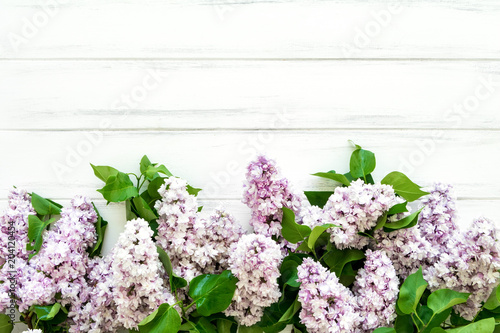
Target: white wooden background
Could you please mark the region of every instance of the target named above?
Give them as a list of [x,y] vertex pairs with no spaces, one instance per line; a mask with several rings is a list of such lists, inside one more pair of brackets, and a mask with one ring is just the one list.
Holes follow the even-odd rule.
[[308,174],[329,170],[347,171],[351,139],[376,153],[378,160],[377,179],[394,170],[402,170],[422,186],[440,180],[456,185],[462,226],[482,214],[500,222],[500,123],[500,2],[495,0],[385,1],[184,0],[0,0],[0,203],[4,208],[8,190],[13,184],[65,203],[75,194],[86,194],[96,201],[103,214],[111,223],[105,244],[108,251],[125,222],[122,205],[106,206],[95,189],[102,187],[88,163],[112,165],[128,172],[138,171],[138,162],[144,153],[154,161],[165,163],[173,173],[189,180],[192,185],[206,189],[199,197],[207,212],[222,203],[243,223],[248,226],[249,210],[240,202],[245,166],[257,152],[265,152],[276,158],[284,173],[298,189],[326,189],[329,185]]

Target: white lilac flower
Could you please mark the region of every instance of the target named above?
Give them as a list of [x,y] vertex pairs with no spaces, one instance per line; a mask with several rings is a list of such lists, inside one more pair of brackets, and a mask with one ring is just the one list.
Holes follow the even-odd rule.
[[456,216],[456,211],[455,204],[456,198],[452,185],[437,183],[426,189],[430,194],[422,198],[421,203],[423,209],[419,216],[418,228],[421,230],[421,234],[437,251],[442,252],[446,247],[446,243],[456,235],[459,231],[455,222]]
[[301,284],[299,292],[298,299],[302,305],[302,309],[299,315],[301,322],[306,326],[308,333],[319,333],[330,332],[345,333],[360,332],[359,328],[360,320],[356,299],[350,290],[341,284],[335,274],[330,272],[319,263],[310,258],[305,258],[303,262],[298,268],[298,280]]
[[378,327],[391,326],[396,317],[396,303],[399,291],[399,281],[395,269],[390,260],[383,251],[378,251],[366,250],[366,260],[363,268],[358,271],[353,287],[353,291],[356,296],[357,302],[359,306],[359,313],[361,317],[361,327],[364,332],[371,332]]
[[282,207],[285,207],[293,210],[297,216],[301,207],[302,198],[298,195],[294,194],[286,178],[282,178],[276,166],[276,162],[263,156],[259,156],[256,160],[250,163],[247,169],[246,178],[247,182],[243,185],[245,189],[243,201],[252,211],[250,223],[256,233],[269,237],[273,236],[280,237],[281,233]]
[[455,308],[461,316],[471,321],[480,309],[482,304],[488,297],[500,278],[500,245],[497,239],[497,231],[492,221],[481,218],[474,221],[472,226],[467,232],[457,235],[448,241],[448,251],[440,254],[436,263],[424,271],[424,277],[428,282],[431,290],[446,288],[461,292],[471,293],[467,303],[458,305]]
[[270,238],[262,235],[252,234],[242,236],[240,240],[233,246],[229,260],[229,268],[234,275],[238,278],[237,287],[231,304],[225,312],[226,316],[234,316],[242,326],[251,326],[259,321],[263,314],[263,309],[278,301],[281,294],[277,280],[280,275],[279,268],[283,258],[278,244]]
[[324,206],[325,216],[322,221],[326,223],[332,223],[341,226],[341,228],[331,228],[327,230],[331,235],[331,240],[339,249],[350,248],[362,248],[370,243],[369,238],[358,235],[358,232],[362,232],[367,231],[375,227],[378,219],[394,205],[404,202],[402,198],[396,196],[392,186],[379,184],[365,184],[362,180],[358,180],[351,183],[350,187],[337,187],[332,195]]
[[[112,251],[111,268],[111,281],[114,306],[116,306],[116,320],[124,327],[128,329],[137,329],[137,324],[163,303],[174,304],[175,300],[162,277],[164,271],[157,252],[156,246],[152,239],[153,232],[146,221],[142,219],[136,219],[127,222],[124,232],[120,236],[118,242]],[[110,286],[103,286],[105,294]]]

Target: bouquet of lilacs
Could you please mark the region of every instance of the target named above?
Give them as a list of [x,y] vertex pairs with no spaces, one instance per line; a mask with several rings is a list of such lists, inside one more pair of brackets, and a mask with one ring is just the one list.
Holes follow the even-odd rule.
[[66,208],[36,194],[14,189],[9,196],[9,207],[0,220],[1,253],[0,288],[0,333],[11,331],[15,308],[32,332],[114,332],[125,329],[131,332],[150,332],[271,333],[289,329],[300,332],[493,332],[500,317],[500,292],[497,288],[500,265],[500,249],[494,224],[485,218],[476,219],[468,230],[459,230],[456,224],[455,198],[451,186],[438,183],[423,189],[400,172],[392,172],[376,183],[372,176],[376,163],[374,153],[355,145],[347,173],[321,172],[313,175],[331,180],[331,191],[295,191],[287,179],[281,175],[273,160],[260,156],[248,165],[243,201],[250,209],[252,233],[246,233],[230,213],[220,207],[207,215],[198,204],[198,189],[172,174],[164,165],[153,163],[145,156],[140,160],[140,174],[125,173],[108,166],[92,166],[95,175],[106,184],[99,191],[108,202],[124,202],[127,214],[124,230],[109,254],[102,256],[101,250],[107,223],[87,198],[76,196]]

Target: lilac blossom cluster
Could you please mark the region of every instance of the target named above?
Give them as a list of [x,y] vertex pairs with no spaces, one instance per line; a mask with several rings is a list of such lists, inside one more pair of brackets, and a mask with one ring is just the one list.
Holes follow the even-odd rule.
[[468,320],[472,320],[481,308],[482,304],[488,297],[493,289],[497,284],[500,277],[500,245],[497,239],[497,230],[492,222],[483,218],[474,221],[472,227],[466,232],[449,240],[448,250],[440,255],[436,263],[424,270],[424,276],[428,282],[431,290],[446,288],[462,292],[471,293],[467,303],[458,305],[455,308],[461,316]]
[[237,287],[231,304],[225,312],[226,316],[234,316],[242,326],[251,326],[258,322],[262,318],[264,308],[276,302],[280,298],[281,294],[277,280],[280,275],[279,268],[283,258],[278,244],[270,238],[262,235],[253,234],[242,236],[240,240],[232,247],[229,262],[229,268],[234,275],[238,278]]
[[285,207],[293,210],[297,216],[302,204],[302,198],[291,190],[291,186],[286,178],[282,178],[276,166],[276,162],[263,156],[259,156],[256,160],[250,163],[247,169],[246,178],[247,182],[244,184],[245,192],[244,190],[243,202],[251,209],[252,213],[250,224],[256,233],[269,237],[275,236],[280,237],[281,233],[282,208]]
[[226,268],[229,248],[244,234],[244,230],[236,223],[231,215],[219,209],[208,219],[203,219],[198,211],[198,205],[196,197],[188,193],[186,181],[176,177],[168,177],[158,191],[161,196],[161,200],[157,201],[155,205],[159,215],[158,224],[158,234],[156,238],[156,243],[165,250],[171,259],[175,273],[189,281],[199,274],[220,272]]
[[[28,241],[28,216],[36,214],[31,203],[31,198],[25,190],[14,189],[9,192],[8,199],[8,206],[6,211],[0,218],[0,241],[3,246],[0,247],[0,266],[3,266],[0,270],[0,312],[3,312],[5,308],[9,306],[12,298],[9,293],[10,285],[9,279],[12,277],[11,271],[16,271],[15,278],[17,283],[16,292],[19,292],[19,283],[29,254],[26,249],[25,245]],[[12,243],[14,247],[7,245]],[[32,278],[37,278],[37,275]]]
[[152,240],[153,232],[146,221],[142,219],[136,219],[127,222],[125,229],[120,235],[118,242],[112,251],[111,267],[113,294],[113,301],[116,307],[117,321],[127,329],[137,329],[137,324],[163,303],[175,304],[175,299],[167,287],[165,282],[162,278],[163,272],[163,267],[159,259],[155,244]]
[[360,332],[359,328],[359,324],[361,320],[358,309],[356,299],[350,290],[341,284],[335,274],[330,272],[319,263],[310,258],[305,258],[303,262],[298,268],[298,280],[301,284],[298,299],[302,306],[301,312],[299,314],[301,321],[306,327],[309,333],[319,333],[328,332],[345,333]]
[[366,250],[366,260],[363,268],[358,271],[354,284],[353,289],[359,308],[359,312],[361,320],[361,327],[364,332],[371,332],[378,327],[391,326],[396,317],[396,303],[399,292],[399,280],[396,274],[396,271],[390,260],[383,251],[378,251]]
[[332,228],[328,229],[331,235],[331,242],[335,244],[339,249],[352,248],[360,249],[369,244],[371,239],[358,235],[358,232],[362,232],[367,231],[375,227],[379,218],[394,205],[404,202],[403,198],[397,197],[392,186],[379,184],[365,184],[362,180],[358,180],[351,183],[350,187],[337,187],[333,195],[332,194],[323,208],[325,215],[323,218],[323,223],[332,223],[341,226],[341,228]]

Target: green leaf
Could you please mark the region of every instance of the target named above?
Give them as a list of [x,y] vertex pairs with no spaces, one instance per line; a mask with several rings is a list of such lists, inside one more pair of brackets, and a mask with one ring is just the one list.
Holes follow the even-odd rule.
[[8,333],[12,332],[13,328],[13,324],[9,316],[6,315],[2,313],[1,315],[0,313],[0,333]]
[[433,329],[432,333],[438,332],[442,332],[465,333],[493,333],[495,329],[495,319],[493,318],[488,318],[475,322],[474,322],[466,326],[441,331]]
[[163,303],[160,307],[138,324],[139,332],[142,333],[178,333],[182,321],[177,311],[167,303]]
[[458,292],[448,289],[441,289],[435,291],[428,297],[427,301],[427,305],[433,312],[437,314],[458,304],[465,303],[470,295],[469,293],[462,293]]
[[112,167],[108,166],[96,166],[92,164],[90,164],[94,171],[95,176],[96,176],[101,180],[106,183],[109,177],[114,176],[116,176],[119,172],[118,170]]
[[[448,318],[451,312],[451,308],[443,311],[437,314],[435,314],[426,306],[421,306],[421,308],[418,312],[421,319],[425,321],[425,327],[419,332],[424,333],[429,333],[431,332],[433,328],[438,327]],[[424,311],[428,314],[424,315],[420,312]]]
[[89,252],[90,257],[92,257],[99,256],[101,252],[104,238],[108,222],[104,220],[93,203],[92,204],[93,206],[96,213],[97,213],[98,219],[94,226],[95,226],[96,234],[97,234],[97,238],[96,242],[93,247]]
[[421,266],[418,271],[408,276],[401,286],[399,296],[397,303],[400,310],[405,314],[410,314],[415,311],[422,295],[429,284],[424,280]]
[[498,285],[497,287],[495,287],[487,300],[484,305],[484,308],[488,310],[493,310],[500,306],[500,297],[499,299],[500,293],[500,289]]
[[393,215],[401,213],[408,212],[407,206],[408,202],[402,202],[404,203],[397,204],[390,208],[388,212],[387,211],[387,215]]
[[231,330],[233,326],[235,323],[229,320],[225,319],[218,319],[217,322],[217,333],[231,333]]
[[396,230],[408,228],[410,228],[414,226],[418,223],[418,218],[420,213],[423,209],[423,206],[421,209],[396,222],[391,222],[385,223],[384,227],[384,231],[389,232]]
[[120,172],[117,173],[119,174],[110,176],[107,180],[106,184],[103,188],[98,190],[108,202],[122,202],[139,195],[137,188],[134,185],[127,174]]
[[141,174],[144,174],[149,166],[152,165],[151,161],[149,159],[146,155],[144,155],[141,160],[140,163],[140,170]]
[[146,179],[151,180],[158,177],[158,173],[161,173],[168,176],[168,177],[172,176],[172,174],[164,165],[152,164],[148,166],[147,166],[146,170],[144,174],[145,174]]
[[330,179],[335,181],[341,183],[346,186],[350,186],[351,183],[345,175],[336,173],[335,171],[331,171],[327,172],[319,172],[311,175],[319,177]]
[[28,236],[29,242],[26,246],[27,251],[35,251],[29,255],[29,259],[30,258],[37,254],[41,248],[43,241],[43,233],[46,228],[57,219],[53,218],[46,221],[40,220],[37,216],[33,215],[28,215]]
[[301,264],[293,260],[287,260],[282,262],[282,264],[280,268],[280,272],[281,274],[280,278],[283,282],[284,286],[288,285],[292,287],[298,288],[300,286],[300,282],[296,281],[298,280],[298,274],[297,267]]
[[308,247],[314,251],[316,244],[316,243],[318,239],[327,229],[335,227],[340,227],[340,226],[332,224],[325,224],[323,225],[314,227],[312,231],[307,240]]
[[263,333],[263,329],[255,325],[250,327],[240,325],[238,328],[238,333]]
[[157,246],[157,251],[159,256],[159,260],[161,261],[164,268],[166,272],[169,277],[170,286],[173,292],[178,289],[183,288],[187,285],[187,281],[185,279],[178,277],[174,274],[173,269],[171,262],[171,261],[168,255],[161,247]]
[[61,304],[57,303],[54,303],[56,304],[46,306],[34,305],[34,310],[39,320],[46,321],[52,320],[59,312],[61,308]]
[[203,317],[201,317],[195,324],[194,328],[189,332],[206,333],[217,333],[215,326],[213,326],[207,318]]
[[198,194],[202,189],[198,188],[195,188],[191,186],[188,183],[186,190],[187,188],[187,192],[191,195],[197,196]]
[[165,184],[165,179],[167,178],[158,177],[151,181],[148,186],[148,193],[152,200],[156,201],[157,200],[162,198],[158,192],[159,188],[164,184]]
[[226,310],[232,300],[236,288],[236,284],[238,280],[230,271],[226,270],[219,274],[206,274],[195,277],[190,283],[189,288],[189,295],[196,304],[198,313],[204,316],[208,316],[212,314]]
[[353,177],[358,178],[362,178],[366,180],[366,177],[373,172],[376,166],[376,162],[375,155],[370,151],[359,148],[352,153],[350,161],[350,173]]
[[394,328],[384,327],[380,327],[382,328],[378,328],[373,331],[373,333],[396,333],[396,330]]
[[383,228],[387,221],[388,216],[388,212],[386,212],[381,216],[380,216],[375,227],[373,229],[374,231]]
[[136,210],[140,217],[147,221],[156,220],[158,217],[144,199],[143,197],[139,196],[132,198],[132,202]]
[[394,328],[395,328],[397,333],[413,333],[414,331],[414,327],[412,319],[410,315],[398,315],[395,321]]
[[283,331],[288,324],[291,324],[291,322],[296,313],[301,309],[301,304],[296,298],[294,301],[281,316],[278,320],[273,323],[272,325],[264,327],[261,326],[262,330],[266,333],[277,333]]
[[313,205],[323,208],[326,203],[331,195],[335,193],[334,192],[328,191],[304,191],[304,193],[310,204]]
[[38,214],[43,216],[48,215],[59,215],[61,212],[62,205],[58,204],[51,200],[43,198],[35,193],[31,193],[31,199],[32,205],[35,210]]
[[365,254],[362,250],[354,249],[348,249],[340,250],[335,248],[331,250],[324,255],[323,260],[327,265],[331,271],[335,273],[337,277],[340,277],[345,266],[349,263],[356,261],[361,260],[365,258]]
[[407,176],[400,172],[395,171],[387,175],[381,182],[382,184],[391,185],[394,189],[395,193],[399,195],[409,202],[414,201],[425,195],[430,194],[421,190],[421,187],[411,181]]
[[311,231],[309,227],[304,225],[300,225],[295,222],[295,215],[293,211],[283,206],[282,230],[282,234],[285,239],[290,242],[294,244],[304,240],[308,236],[310,235]]

